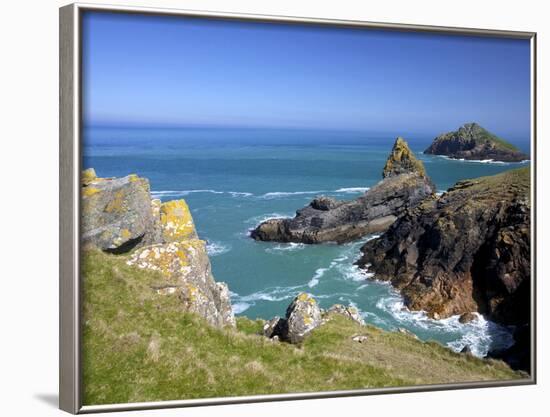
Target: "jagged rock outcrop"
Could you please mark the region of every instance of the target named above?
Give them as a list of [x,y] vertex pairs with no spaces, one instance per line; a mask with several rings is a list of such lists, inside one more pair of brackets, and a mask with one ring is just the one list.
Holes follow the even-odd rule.
[[365,325],[365,321],[360,314],[358,309],[353,306],[346,306],[339,304],[335,304],[329,308],[323,316],[330,316],[330,314],[338,314],[343,316],[361,325]]
[[393,176],[413,172],[417,172],[421,177],[426,177],[426,172],[422,162],[418,160],[410,149],[405,141],[402,137],[398,137],[395,142],[390,155],[387,160],[383,170],[383,178],[387,178]]
[[440,197],[432,197],[400,218],[389,230],[378,239],[366,243],[361,249],[363,254],[358,265],[374,273],[376,279],[389,281],[402,292],[407,307],[413,310],[424,310],[436,319],[477,311],[500,323],[509,324],[528,324],[530,311],[530,185],[529,168],[522,168],[493,176],[461,181]]
[[325,311],[319,307],[318,302],[309,294],[305,293],[301,293],[296,296],[288,307],[284,319],[277,316],[266,322],[263,327],[263,335],[269,338],[274,338],[294,344],[300,344],[310,332],[330,320],[331,315],[341,315],[355,322],[360,325],[365,325],[365,323],[356,307],[336,304]]
[[508,162],[517,162],[528,160],[529,156],[523,153],[513,145],[491,133],[476,123],[467,123],[461,127],[456,131],[443,134],[435,138],[433,143],[423,152],[427,154],[442,155],[457,159],[476,160],[490,160]]
[[251,237],[256,240],[286,242],[298,242],[311,244],[331,241],[341,243],[355,240],[365,235],[384,231],[402,214],[408,209],[414,207],[434,192],[435,187],[426,174],[422,163],[416,159],[402,138],[398,138],[385,166],[383,174],[384,179],[356,200],[342,201],[323,196],[315,198],[309,205],[297,211],[294,219],[271,219],[261,223],[251,233]]
[[156,208],[161,201],[151,201],[148,181],[135,175],[131,175],[121,178],[98,178],[93,169],[87,169],[82,176],[82,237],[84,244],[90,243],[105,251],[117,253],[123,253],[133,248],[157,242],[159,238],[160,224],[156,215]]
[[184,200],[174,200],[163,203],[159,200],[151,200],[148,180],[134,175],[121,178],[98,178],[93,170],[85,170],[82,176],[82,211],[83,239],[85,244],[96,246],[104,251],[117,254],[128,254],[128,264],[140,268],[159,272],[163,279],[151,288],[160,295],[174,294],[179,297],[185,310],[202,316],[210,324],[217,327],[236,326],[230,300],[229,291],[225,283],[217,282],[213,278],[205,243],[198,237],[189,208]]

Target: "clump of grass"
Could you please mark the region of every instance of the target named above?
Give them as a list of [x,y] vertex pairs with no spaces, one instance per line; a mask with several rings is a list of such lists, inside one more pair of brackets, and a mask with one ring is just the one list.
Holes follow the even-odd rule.
[[[197,316],[184,312],[176,296],[156,294],[150,287],[163,278],[157,274],[126,265],[125,257],[105,254],[95,249],[84,252],[82,266],[84,286],[83,321],[83,383],[85,404],[102,404],[234,396],[398,386],[417,384],[518,378],[522,376],[511,370],[503,362],[480,360],[467,355],[459,355],[435,343],[422,343],[407,335],[385,332],[373,327],[362,327],[343,317],[333,315],[328,323],[312,332],[301,347],[273,341],[259,335],[264,321],[238,318],[237,329],[215,329]],[[353,342],[350,337],[359,333],[368,335],[368,341],[364,343]]]

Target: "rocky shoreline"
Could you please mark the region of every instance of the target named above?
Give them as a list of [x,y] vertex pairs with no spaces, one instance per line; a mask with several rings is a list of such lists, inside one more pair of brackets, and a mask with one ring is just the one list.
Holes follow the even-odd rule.
[[261,223],[249,234],[254,240],[264,241],[289,242],[312,244],[327,242],[343,243],[356,240],[366,235],[386,231],[399,216],[420,203],[435,192],[435,187],[426,174],[423,164],[414,155],[404,140],[398,137],[382,173],[383,180],[367,191],[363,196],[351,201],[344,201],[322,196],[316,198],[307,206],[297,211],[294,219],[271,219]]

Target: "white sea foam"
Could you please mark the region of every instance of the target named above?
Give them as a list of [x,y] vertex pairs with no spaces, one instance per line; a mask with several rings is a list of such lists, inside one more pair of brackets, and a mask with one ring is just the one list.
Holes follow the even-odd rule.
[[246,192],[230,191],[222,191],[210,189],[194,189],[190,190],[169,190],[151,191],[152,198],[173,197],[184,197],[196,193],[226,194],[227,194],[233,197],[248,197],[254,194]]
[[458,315],[444,319],[438,320],[430,319],[424,311],[411,311],[405,306],[402,298],[393,290],[393,295],[389,297],[381,298],[376,305],[376,307],[390,314],[400,323],[409,328],[414,332],[414,329],[427,330],[431,332],[450,333],[458,333],[459,338],[447,343],[447,346],[456,351],[460,351],[464,346],[468,345],[475,356],[483,357],[487,355],[489,348],[502,347],[507,347],[513,345],[513,339],[511,329],[489,321],[478,314],[476,319],[468,323],[460,323]]
[[318,194],[328,192],[325,190],[318,190],[314,191],[305,191],[283,192],[285,191],[269,192],[264,194],[260,196],[260,198],[267,199],[271,199],[282,198],[291,196],[302,195]]
[[231,246],[220,242],[212,241],[208,241],[206,245],[206,248],[209,256],[214,256],[223,254],[228,252],[231,250]]
[[351,194],[356,193],[363,193],[369,190],[371,188],[369,187],[351,187],[347,188],[340,188],[334,191],[337,193],[347,193]]
[[306,246],[305,244],[301,243],[296,243],[293,242],[289,243],[283,243],[272,246],[266,248],[266,252],[271,253],[273,253],[278,254],[276,253],[292,252],[300,250],[305,248]]
[[314,276],[311,279],[308,283],[308,286],[311,288],[315,286],[319,283],[320,278],[324,275],[325,272],[329,270],[329,268],[318,268],[315,272]]
[[466,162],[466,163],[489,164],[509,165],[516,164],[523,164],[528,163],[531,161],[528,159],[516,162],[494,161],[496,160],[490,159],[478,160],[472,159],[458,158],[454,158],[444,155],[434,155],[436,156],[445,159],[453,161]]
[[303,285],[298,286],[282,287],[272,287],[246,295],[242,296],[235,293],[231,294],[237,302],[253,303],[257,301],[273,301],[271,302],[281,301],[293,298],[298,294],[300,289],[304,289]]
[[242,313],[252,306],[250,303],[240,302],[235,302],[237,303],[232,303],[232,307],[234,314],[238,314]]

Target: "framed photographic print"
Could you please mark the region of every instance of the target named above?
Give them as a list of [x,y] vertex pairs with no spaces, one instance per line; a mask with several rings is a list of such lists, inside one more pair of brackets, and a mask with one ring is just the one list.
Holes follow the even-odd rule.
[[78,4],[60,8],[60,408],[73,413],[374,394],[535,383],[535,91],[535,33]]

